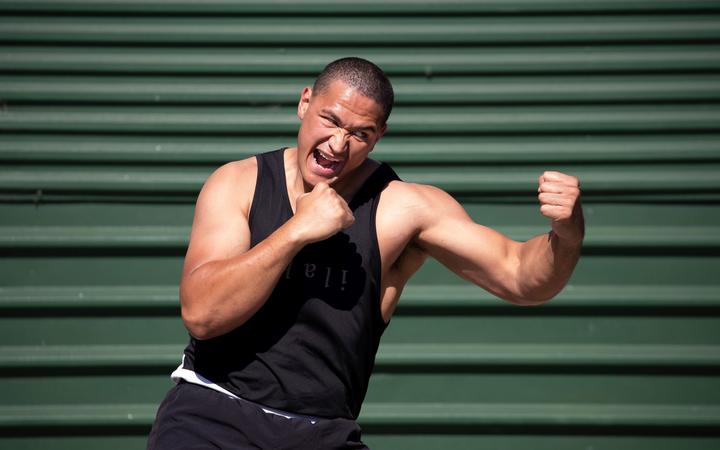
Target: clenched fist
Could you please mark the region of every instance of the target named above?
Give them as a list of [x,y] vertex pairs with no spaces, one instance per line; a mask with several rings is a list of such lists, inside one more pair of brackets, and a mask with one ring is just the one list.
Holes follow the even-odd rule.
[[296,212],[293,218],[294,224],[305,242],[310,243],[326,239],[354,223],[354,217],[346,201],[332,188],[326,182],[319,182],[312,191],[299,196],[296,201]]
[[538,196],[540,203],[540,213],[552,220],[552,229],[559,238],[573,242],[580,242],[584,236],[584,223],[580,201],[580,192],[579,181],[576,177],[553,171],[545,171],[539,178]]

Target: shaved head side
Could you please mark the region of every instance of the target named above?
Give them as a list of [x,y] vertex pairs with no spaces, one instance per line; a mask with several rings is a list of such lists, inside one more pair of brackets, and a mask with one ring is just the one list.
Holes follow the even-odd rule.
[[380,105],[383,110],[383,122],[379,125],[384,125],[390,115],[394,101],[394,93],[391,83],[385,74],[378,66],[367,60],[355,57],[349,57],[336,60],[327,65],[318,76],[313,86],[313,93],[322,94],[333,81],[340,80]]

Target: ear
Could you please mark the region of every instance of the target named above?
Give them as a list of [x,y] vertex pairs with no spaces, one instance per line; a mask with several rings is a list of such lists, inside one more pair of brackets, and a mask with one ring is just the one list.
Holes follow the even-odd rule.
[[375,146],[380,139],[385,133],[387,129],[387,123],[384,123],[378,130],[376,138],[370,151],[371,153],[375,148]]
[[312,87],[306,86],[302,91],[298,105],[298,109],[297,114],[299,119],[302,121],[309,106],[309,105],[312,94]]
[[378,136],[377,139],[378,140],[386,133],[387,129],[387,123],[386,121],[379,129],[377,135]]

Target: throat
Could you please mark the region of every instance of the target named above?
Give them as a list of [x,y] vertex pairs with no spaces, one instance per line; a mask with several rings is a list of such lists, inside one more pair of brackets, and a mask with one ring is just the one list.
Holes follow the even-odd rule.
[[381,163],[367,159],[361,166],[354,170],[350,176],[342,178],[331,186],[345,199],[345,201],[349,204],[379,167]]

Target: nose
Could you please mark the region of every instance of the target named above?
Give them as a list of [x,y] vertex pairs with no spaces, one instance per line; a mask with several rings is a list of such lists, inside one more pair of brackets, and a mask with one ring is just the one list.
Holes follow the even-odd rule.
[[337,127],[333,133],[332,133],[328,142],[330,149],[333,153],[344,153],[348,144],[348,138],[349,134],[343,128]]

